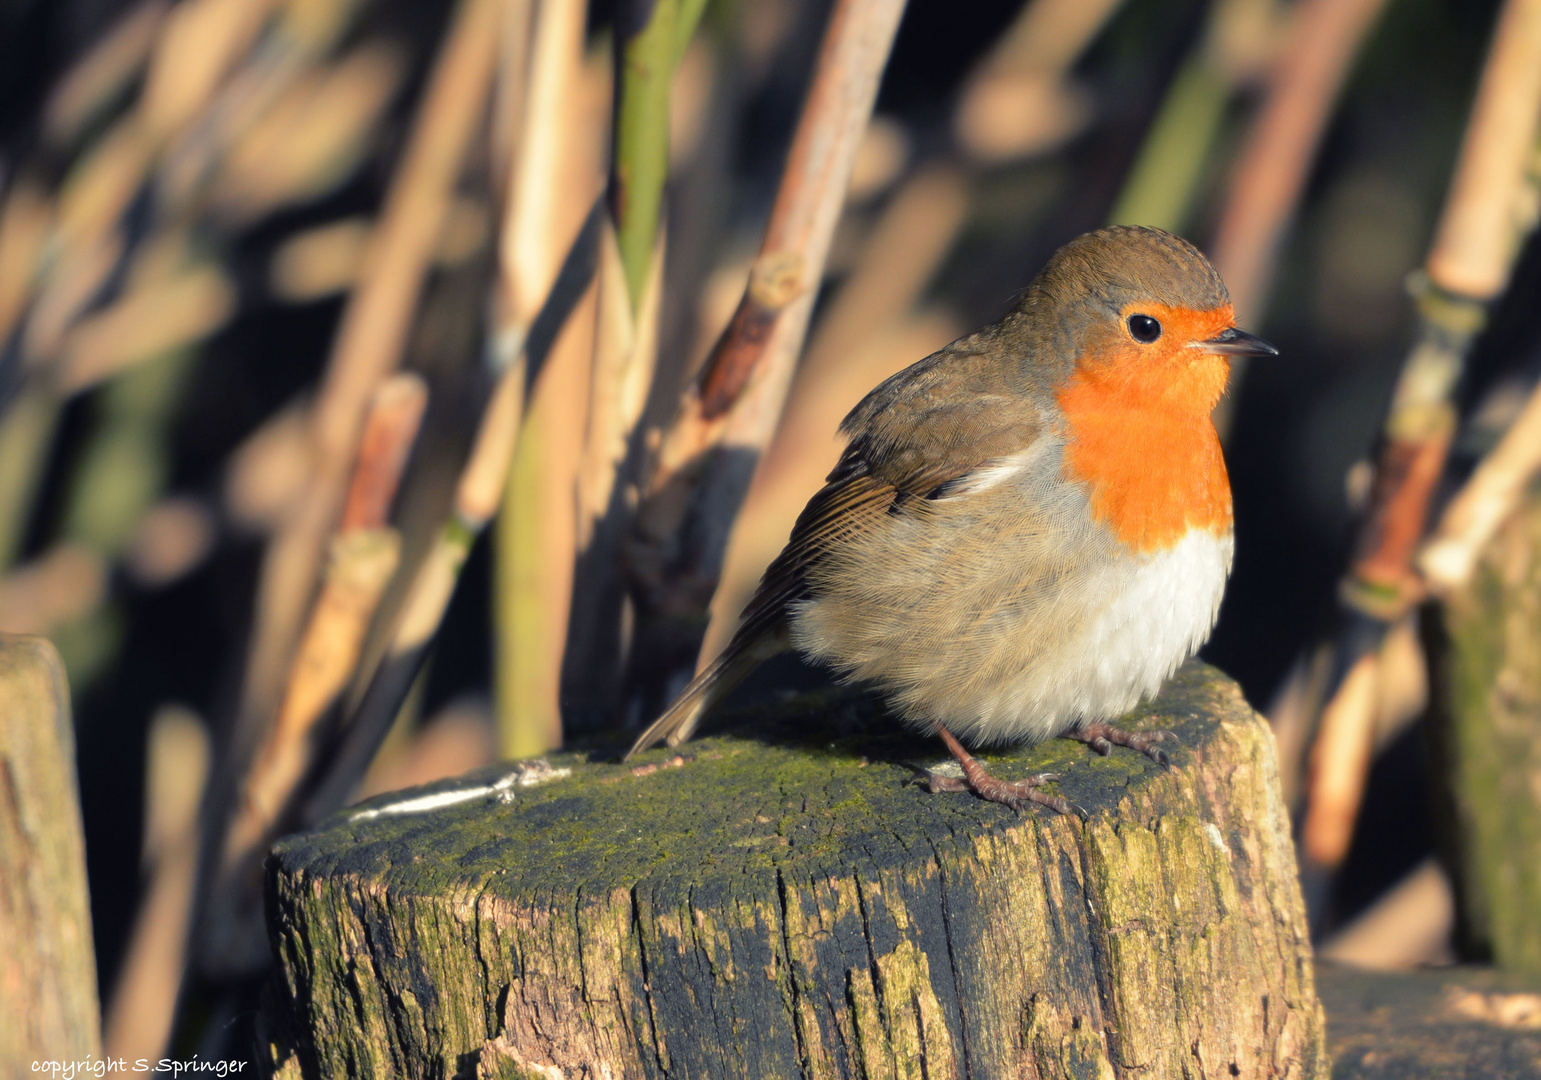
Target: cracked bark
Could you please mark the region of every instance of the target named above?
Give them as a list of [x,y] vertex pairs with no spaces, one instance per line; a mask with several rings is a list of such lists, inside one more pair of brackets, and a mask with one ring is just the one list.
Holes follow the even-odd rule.
[[[1183,742],[1170,772],[1123,748],[1104,759],[1065,739],[989,757],[1002,775],[1058,770],[1060,792],[1091,811],[1090,821],[1011,811],[964,794],[928,795],[911,766],[941,760],[940,745],[898,733],[862,698],[836,693],[737,716],[733,734],[690,743],[682,767],[646,769],[671,757],[659,750],[634,767],[567,754],[549,759],[570,776],[422,814],[332,819],[317,831],[281,841],[268,865],[269,922],[279,967],[269,1007],[272,1067],[285,1076],[778,1077],[1326,1077],[1322,1019],[1270,734],[1225,677],[1194,663],[1133,723],[1176,730]],[[445,792],[496,779],[491,772],[437,786]]]

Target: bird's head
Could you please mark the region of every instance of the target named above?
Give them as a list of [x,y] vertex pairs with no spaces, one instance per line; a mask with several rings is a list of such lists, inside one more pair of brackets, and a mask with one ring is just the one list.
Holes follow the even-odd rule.
[[1230,296],[1217,271],[1195,247],[1179,237],[1155,228],[1113,226],[1080,236],[1059,249],[1026,292],[1017,310],[1049,336],[1043,343],[1059,361],[1060,377],[1132,401],[1165,405],[1208,414],[1225,388],[1232,355],[1277,355],[1273,346],[1236,327]]

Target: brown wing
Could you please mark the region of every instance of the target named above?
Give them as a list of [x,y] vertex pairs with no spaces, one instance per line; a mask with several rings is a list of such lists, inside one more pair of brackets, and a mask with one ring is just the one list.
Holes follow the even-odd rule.
[[808,568],[852,536],[868,531],[888,513],[924,513],[929,501],[945,494],[948,486],[985,464],[1028,448],[1039,436],[1036,408],[1005,385],[998,363],[983,355],[944,350],[896,374],[871,392],[846,418],[840,429],[851,438],[838,464],[798,517],[787,546],[768,568],[747,608],[730,649],[748,644],[781,623],[790,605],[808,596]]

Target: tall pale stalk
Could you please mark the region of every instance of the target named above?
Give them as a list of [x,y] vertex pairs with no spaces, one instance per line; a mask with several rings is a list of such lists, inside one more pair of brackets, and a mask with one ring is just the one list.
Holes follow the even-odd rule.
[[645,698],[658,698],[673,678],[693,666],[733,525],[761,453],[775,430],[802,347],[854,163],[904,6],[902,0],[842,0],[833,8],[770,218],[743,297],[724,334],[651,451],[642,478],[634,536],[628,554],[638,606],[638,641],[654,650],[638,667]]
[[668,175],[670,89],[677,63],[705,5],[697,0],[626,0],[617,7],[614,50],[615,101],[608,197],[609,213],[600,242],[599,291],[587,428],[578,476],[578,563],[560,685],[571,720],[579,726],[601,726],[614,718],[624,653],[625,585],[621,569],[641,454],[636,431],[654,377],[665,243],[660,225],[664,190]]
[[[533,390],[527,421],[520,429],[494,535],[494,674],[500,754],[512,758],[531,756],[560,744],[559,676],[574,558],[575,486],[591,338],[592,303],[581,301],[580,313],[553,343]],[[585,5],[579,0],[542,0],[536,5],[530,75],[520,139],[516,140],[501,243],[499,348],[523,348],[531,325],[556,276],[563,255],[600,188],[598,134],[604,120],[594,114],[593,78],[582,63]]]
[[312,417],[313,474],[298,511],[271,544],[264,563],[243,695],[242,715],[246,718],[269,716],[277,705],[289,659],[322,565],[326,540],[335,524],[366,405],[379,380],[398,367],[425,278],[434,256],[442,223],[468,152],[484,119],[497,51],[499,0],[460,0],[433,68],[403,156],[389,191],[361,278],[345,308]]
[[1372,739],[1382,645],[1388,630],[1407,615],[1424,594],[1412,562],[1426,528],[1431,499],[1444,467],[1458,419],[1453,395],[1473,342],[1486,320],[1488,307],[1507,287],[1518,249],[1533,221],[1521,213],[1529,166],[1541,125],[1541,0],[1508,0],[1500,13],[1444,209],[1418,284],[1419,330],[1399,375],[1382,431],[1370,503],[1358,527],[1352,559],[1339,591],[1342,608],[1332,679],[1312,754],[1302,843],[1308,857],[1319,865],[1336,866],[1347,853],[1371,758],[1364,749]]

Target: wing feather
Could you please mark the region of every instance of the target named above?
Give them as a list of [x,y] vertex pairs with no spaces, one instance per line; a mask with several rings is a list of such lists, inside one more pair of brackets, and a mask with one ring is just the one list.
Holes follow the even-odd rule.
[[838,464],[798,517],[787,546],[768,568],[746,609],[730,650],[743,646],[781,625],[792,604],[809,596],[809,569],[849,539],[880,526],[888,513],[925,513],[930,502],[973,471],[1028,449],[1040,435],[1036,411],[1003,385],[998,365],[979,354],[948,350],[927,358],[885,381],[857,406],[841,425],[850,440]]

